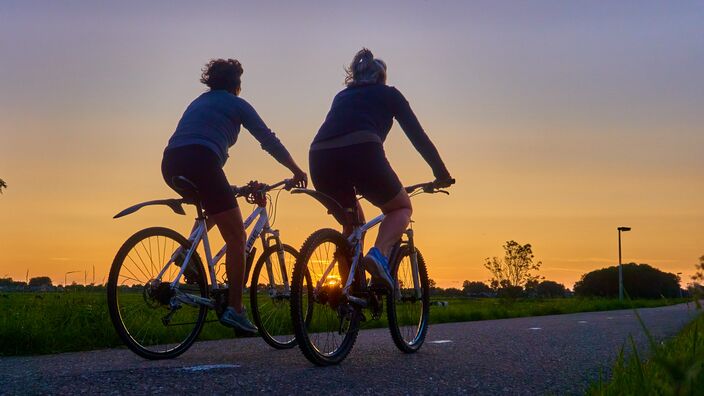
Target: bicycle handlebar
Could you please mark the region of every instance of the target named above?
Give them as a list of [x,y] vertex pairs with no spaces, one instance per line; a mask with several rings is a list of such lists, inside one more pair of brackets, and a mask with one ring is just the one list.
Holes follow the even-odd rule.
[[418,190],[418,189],[422,189],[426,193],[435,193],[439,192],[449,194],[448,192],[442,189],[450,186],[455,183],[455,179],[453,177],[452,179],[442,180],[436,180],[431,182],[421,183],[414,185],[405,187],[406,192],[410,194]]
[[268,185],[264,183],[260,183],[256,181],[250,181],[246,186],[239,187],[232,185],[231,187],[234,194],[239,197],[245,197],[251,194],[258,193],[265,193],[282,186],[287,189],[290,189],[293,185],[292,179],[285,179],[271,185]]

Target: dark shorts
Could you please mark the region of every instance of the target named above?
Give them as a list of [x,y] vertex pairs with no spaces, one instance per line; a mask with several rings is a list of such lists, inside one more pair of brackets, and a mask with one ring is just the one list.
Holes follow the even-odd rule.
[[311,179],[316,190],[324,193],[335,199],[345,208],[356,207],[356,194],[360,194],[366,199],[376,206],[381,206],[394,198],[402,188],[402,184],[388,162],[381,144],[377,143],[363,143],[344,147],[309,151],[309,162]]
[[162,174],[164,179],[169,186],[185,198],[193,198],[184,196],[182,192],[175,188],[172,181],[175,176],[184,176],[196,185],[204,210],[209,214],[215,214],[238,207],[236,199],[221,166],[218,155],[207,147],[199,145],[190,145],[166,150],[162,162]]

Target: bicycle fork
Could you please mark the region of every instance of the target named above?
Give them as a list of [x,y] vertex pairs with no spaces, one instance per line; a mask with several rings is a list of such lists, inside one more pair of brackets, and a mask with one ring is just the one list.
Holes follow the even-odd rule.
[[406,235],[407,239],[406,243],[410,251],[409,256],[411,264],[413,283],[416,298],[420,299],[422,295],[422,291],[420,281],[417,251],[414,244],[414,232],[412,228],[408,228],[404,233]]

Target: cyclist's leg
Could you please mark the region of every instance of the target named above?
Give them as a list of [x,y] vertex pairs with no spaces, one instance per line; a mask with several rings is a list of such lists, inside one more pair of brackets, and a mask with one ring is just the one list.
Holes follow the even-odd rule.
[[381,223],[380,228],[375,243],[375,247],[381,251],[384,256],[388,258],[393,245],[397,242],[410,223],[410,219],[412,212],[412,208],[410,199],[403,187],[393,199],[381,205],[380,208],[385,215],[384,219]]
[[387,160],[382,145],[374,143],[356,145],[358,152],[356,156],[358,159],[354,174],[352,175],[355,185],[360,193],[373,204],[382,210],[385,215],[380,227],[375,246],[387,259],[393,245],[400,237],[408,225],[412,211],[410,200],[400,181]]
[[245,281],[244,277],[245,263],[245,245],[246,233],[244,228],[242,216],[239,207],[236,207],[210,216],[217,226],[227,246],[226,259],[226,270],[229,283],[229,292],[228,301],[230,306],[234,308],[237,312],[241,312],[243,307],[242,300],[242,293]]
[[[359,221],[364,221],[364,213],[356,198],[354,186],[348,175],[350,168],[354,166],[354,155],[350,155],[350,147],[337,148],[311,151],[309,155],[309,164],[311,180],[315,189],[333,198],[341,205],[346,208],[357,207]],[[346,262],[346,255],[338,253],[340,276],[346,281],[351,263]],[[349,236],[353,230],[354,222],[352,218],[347,218],[347,222],[343,224],[343,235]]]

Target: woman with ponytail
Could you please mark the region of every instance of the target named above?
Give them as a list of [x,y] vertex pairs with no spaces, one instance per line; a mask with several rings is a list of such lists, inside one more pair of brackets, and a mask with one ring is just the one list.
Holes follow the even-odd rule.
[[[409,104],[399,90],[386,84],[387,67],[385,62],[373,56],[369,49],[363,48],[354,57],[346,71],[345,83],[347,87],[336,95],[326,119],[313,140],[309,155],[311,179],[316,189],[334,198],[345,208],[357,207],[359,215],[363,217],[362,210],[356,199],[357,192],[385,213],[374,245],[364,258],[365,267],[373,276],[374,280],[391,289],[393,284],[389,269],[388,257],[392,247],[409,224],[412,208],[409,197],[385,156],[383,145],[395,118],[416,149],[430,166],[438,183],[449,185],[451,177],[437,150],[424,131]],[[350,232],[351,224],[346,224],[346,232]]]

